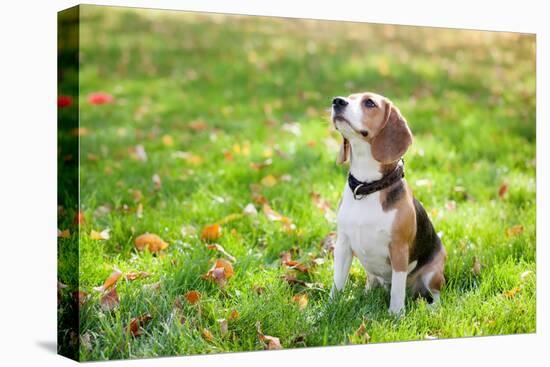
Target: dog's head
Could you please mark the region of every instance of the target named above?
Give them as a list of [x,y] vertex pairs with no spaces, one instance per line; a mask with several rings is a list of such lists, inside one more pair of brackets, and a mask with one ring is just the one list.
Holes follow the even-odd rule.
[[373,158],[382,164],[387,164],[397,161],[404,155],[412,141],[412,135],[406,121],[390,100],[383,96],[374,93],[366,92],[351,95],[347,97],[335,97],[332,102],[332,120],[336,129],[343,135],[343,141],[337,161],[341,165],[349,160],[351,148],[349,140],[361,139],[370,145]]

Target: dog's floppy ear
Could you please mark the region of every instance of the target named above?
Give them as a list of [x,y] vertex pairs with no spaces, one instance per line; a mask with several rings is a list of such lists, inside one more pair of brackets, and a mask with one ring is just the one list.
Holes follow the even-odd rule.
[[371,145],[372,154],[375,159],[382,164],[386,164],[394,162],[401,158],[405,153],[412,142],[412,134],[405,120],[398,109],[389,102],[387,102],[386,120],[378,134],[373,139]]
[[336,162],[341,165],[346,163],[348,162],[350,158],[351,148],[349,141],[345,138],[343,136],[343,140],[337,157],[337,161]]

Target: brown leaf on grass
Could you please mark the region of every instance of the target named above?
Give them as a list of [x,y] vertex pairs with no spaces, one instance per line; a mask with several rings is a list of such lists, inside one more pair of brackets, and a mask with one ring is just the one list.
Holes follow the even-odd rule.
[[95,240],[108,240],[110,237],[110,229],[108,228],[100,232],[93,230],[91,230],[90,235],[90,239]]
[[284,275],[283,274],[282,279],[285,280],[290,285],[294,285],[298,284],[299,285],[306,286],[306,282],[297,278],[296,277],[294,274],[288,273]]
[[503,182],[500,186],[498,191],[498,195],[500,199],[503,199],[507,192],[509,187],[507,182]]
[[512,237],[516,236],[520,234],[524,231],[524,229],[523,225],[514,225],[506,230],[506,234],[508,237]]
[[270,335],[264,335],[261,330],[261,325],[260,321],[257,321],[256,324],[257,331],[259,339],[263,346],[268,350],[276,350],[283,349],[281,345],[280,340],[278,337],[268,336]]
[[171,135],[170,135],[167,134],[162,136],[162,141],[164,145],[170,147],[174,145],[174,140]]
[[115,284],[122,275],[122,271],[121,271],[117,268],[115,268],[111,274],[105,280],[103,285],[98,287],[94,287],[93,289],[100,292],[103,292],[115,285]]
[[482,266],[478,258],[474,256],[473,261],[472,269],[471,269],[474,275],[479,276],[481,273],[481,268]]
[[329,253],[334,251],[334,249],[336,242],[337,236],[336,232],[331,232],[321,241],[321,245],[322,249],[325,253]]
[[222,229],[220,225],[218,223],[206,226],[202,229],[201,235],[201,239],[204,241],[209,242],[217,240],[221,235]]
[[210,342],[214,339],[214,337],[212,333],[206,328],[203,328],[201,333],[204,339]]
[[210,244],[206,246],[208,249],[217,251],[224,255],[226,257],[231,261],[234,262],[236,261],[235,257],[234,257],[227,252],[221,245],[217,244]]
[[308,298],[307,294],[303,293],[302,294],[298,294],[293,296],[292,298],[293,302],[295,302],[297,303],[300,310],[304,310],[307,306],[308,302]]
[[184,294],[184,298],[191,304],[195,304],[199,302],[202,296],[200,292],[193,290],[191,290]]
[[120,303],[120,301],[118,295],[116,291],[116,287],[113,287],[110,291],[102,295],[100,302],[102,309],[106,311],[110,311],[117,307]]
[[521,289],[520,287],[515,287],[510,290],[505,291],[502,293],[504,297],[510,299],[515,297],[517,293],[518,293],[522,290]]
[[215,281],[219,286],[223,288],[227,282],[227,280],[231,278],[234,274],[233,268],[230,262],[226,260],[222,259],[217,259],[215,263],[211,269],[203,276],[203,278]]
[[309,271],[308,267],[306,265],[302,264],[297,261],[291,259],[291,255],[290,252],[284,252],[279,256],[281,256],[281,260],[282,264],[290,268],[298,270],[305,273]]
[[325,219],[328,221],[332,221],[335,217],[335,215],[330,206],[330,205],[327,200],[324,199],[320,194],[315,192],[311,192],[311,197],[314,203],[320,210],[324,215]]
[[267,204],[268,201],[267,200],[264,196],[258,193],[254,193],[253,191],[252,196],[252,200],[256,203],[262,205]]
[[62,231],[58,229],[57,233],[57,237],[60,238],[70,238],[70,230],[68,229],[66,229]]
[[138,272],[132,272],[126,273],[125,278],[125,279],[129,281],[133,281],[139,279],[141,279],[149,277],[149,273],[148,272],[140,271]]
[[256,171],[259,171],[263,169],[272,165],[272,160],[273,159],[269,158],[264,161],[259,163],[251,162],[250,164],[250,168]]
[[137,189],[133,189],[131,190],[132,196],[135,202],[139,202],[143,199],[143,195],[141,191]]
[[230,314],[229,316],[229,320],[235,320],[239,318],[240,316],[239,312],[237,310],[233,309]]
[[84,213],[82,211],[78,211],[75,215],[74,223],[81,225],[85,223],[86,222]]
[[233,154],[229,151],[225,151],[223,152],[224,158],[225,160],[229,162],[234,160],[234,158]]
[[162,182],[160,177],[158,174],[154,174],[152,177],[152,181],[154,186],[154,190],[157,191],[159,191],[162,187]]
[[265,287],[264,287],[257,285],[253,285],[253,290],[256,294],[260,295],[264,293],[265,293]]
[[142,334],[143,328],[147,322],[148,323],[152,318],[152,316],[148,313],[146,313],[142,315],[131,320],[127,327],[127,332],[131,334],[134,337],[140,336]]
[[207,129],[208,127],[208,125],[202,120],[200,118],[189,123],[189,127],[193,130],[199,132],[197,131],[202,131]]
[[261,184],[264,186],[268,187],[272,187],[276,185],[278,181],[277,180],[273,175],[267,175],[261,180]]
[[183,159],[188,163],[192,165],[197,166],[201,165],[203,162],[203,158],[202,160],[201,156],[190,153],[188,152],[178,151],[174,153],[173,152],[173,157]]
[[80,290],[81,291],[76,291],[72,294],[74,298],[78,303],[81,306],[85,304],[89,297],[89,295],[87,292]]
[[218,324],[220,328],[220,333],[222,337],[226,336],[228,333],[228,323],[226,319],[218,319]]
[[363,342],[366,343],[370,340],[370,337],[368,333],[367,334],[366,326],[365,322],[363,322],[354,334],[354,336],[359,338],[362,339]]
[[263,206],[263,211],[267,218],[271,221],[278,221],[282,223],[285,230],[290,231],[288,232],[295,230],[296,226],[293,224],[291,219],[282,215],[274,210],[266,203],[264,203]]
[[146,249],[153,253],[157,253],[167,248],[168,244],[161,239],[157,234],[146,233],[139,236],[135,239],[135,246],[137,250],[142,251]]

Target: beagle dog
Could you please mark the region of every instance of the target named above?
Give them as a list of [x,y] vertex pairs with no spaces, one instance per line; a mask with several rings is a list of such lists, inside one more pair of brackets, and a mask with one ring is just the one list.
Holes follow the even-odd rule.
[[334,251],[334,283],[331,296],[344,287],[354,255],[358,257],[367,274],[366,291],[375,286],[390,287],[390,299],[389,312],[400,315],[404,309],[407,285],[416,297],[424,297],[430,303],[438,302],[441,288],[445,281],[443,272],[447,254],[423,206],[414,197],[404,178],[403,156],[412,142],[412,135],[405,119],[388,98],[374,93],[367,92],[332,99],[332,123],[344,138],[337,160],[340,164],[350,161],[350,169],[337,217],[337,238]]

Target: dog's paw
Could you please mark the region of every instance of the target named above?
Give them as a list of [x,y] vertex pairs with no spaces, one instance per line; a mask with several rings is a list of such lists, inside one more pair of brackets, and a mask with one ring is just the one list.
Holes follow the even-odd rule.
[[389,310],[388,310],[391,315],[399,317],[403,316],[405,313],[405,309],[404,305],[390,305]]

